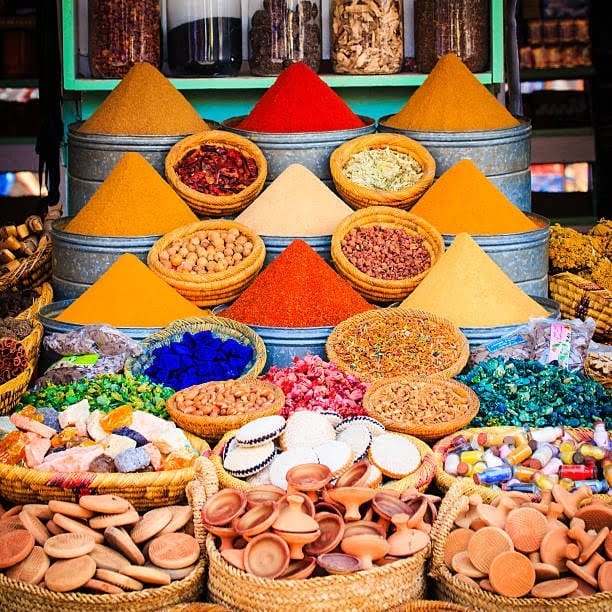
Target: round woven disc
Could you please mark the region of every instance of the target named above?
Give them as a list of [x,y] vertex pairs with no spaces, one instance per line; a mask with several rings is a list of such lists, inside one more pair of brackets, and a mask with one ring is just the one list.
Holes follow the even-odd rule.
[[538,598],[558,598],[563,597],[575,591],[578,586],[578,581],[571,578],[561,578],[559,579],[543,581],[533,586],[531,590],[531,596]]
[[99,513],[106,514],[117,514],[127,512],[132,507],[129,501],[116,495],[110,494],[103,494],[101,495],[90,495],[82,496],[79,500],[79,505],[86,509]]
[[129,535],[136,544],[142,543],[159,533],[165,527],[169,524],[172,519],[172,510],[166,507],[159,507],[151,510],[145,513],[141,518],[132,528]]
[[31,552],[35,544],[34,536],[27,531],[20,529],[16,529],[0,535],[0,568],[5,568],[10,567],[24,560]]
[[503,552],[512,551],[514,548],[511,538],[504,530],[491,526],[477,530],[470,539],[468,543],[467,551],[471,562],[477,569],[485,574],[489,573],[491,563],[496,556]]
[[200,555],[200,549],[195,537],[182,533],[168,533],[155,538],[149,543],[148,554],[149,558],[152,563],[162,568],[176,569],[185,567],[191,565],[196,562]]
[[65,592],[74,590],[84,585],[89,579],[93,577],[96,571],[96,565],[92,558],[86,555],[74,558],[56,561],[51,564],[44,577],[46,587],[53,591],[60,592]]
[[94,560],[98,569],[107,569],[115,571],[119,571],[121,568],[130,564],[130,562],[127,558],[117,551],[103,544],[96,544],[93,550],[89,554]]
[[50,537],[44,544],[44,552],[53,558],[64,559],[69,559],[86,555],[94,549],[96,542],[89,535],[74,533],[68,533]]
[[530,592],[535,583],[535,571],[528,557],[516,551],[507,551],[499,554],[495,557],[491,563],[489,573],[489,580],[497,593],[507,597],[521,597]]
[[13,566],[6,570],[6,574],[9,578],[32,584],[37,584],[41,582],[50,564],[49,558],[41,546],[35,546],[28,556],[18,564]]
[[463,528],[457,528],[449,533],[446,539],[444,550],[444,561],[447,567],[451,568],[451,561],[455,554],[459,552],[467,551],[467,548],[469,541],[474,533],[471,529]]
[[178,531],[184,527],[192,518],[193,514],[192,508],[188,505],[176,505],[172,506],[168,506],[172,513],[171,521],[158,533],[163,534]]
[[511,510],[506,519],[505,530],[513,541],[515,549],[521,552],[527,553],[539,550],[542,539],[548,528],[548,524],[546,516],[536,509],[527,507],[522,507]]

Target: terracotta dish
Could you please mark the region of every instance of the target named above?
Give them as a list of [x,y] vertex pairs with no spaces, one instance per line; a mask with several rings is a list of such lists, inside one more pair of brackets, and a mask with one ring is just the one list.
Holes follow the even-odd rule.
[[286,570],[289,564],[290,559],[289,548],[287,544],[280,536],[270,533],[263,533],[256,536],[249,542],[244,550],[244,563],[246,571],[256,576],[271,578],[276,578],[282,575]]

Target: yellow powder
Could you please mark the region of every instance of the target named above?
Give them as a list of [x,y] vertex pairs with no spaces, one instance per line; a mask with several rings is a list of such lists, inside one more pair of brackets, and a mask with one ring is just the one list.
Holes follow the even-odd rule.
[[166,181],[162,178],[142,155],[134,152],[126,152],[87,203],[65,227],[65,231],[75,233],[100,236],[140,236],[161,235],[181,226],[196,222],[198,218]]
[[258,235],[271,236],[320,236],[333,234],[339,222],[354,211],[329,189],[317,176],[301,164],[290,164],[235,220],[254,230]]
[[478,168],[471,160],[463,159],[450,168],[432,185],[412,208],[410,212],[419,216],[428,221],[444,234],[458,234],[464,232],[471,234],[499,234],[525,232],[537,229],[538,225],[508,199]]
[[188,101],[158,69],[146,62],[142,62],[134,65],[120,82],[98,107],[92,115],[80,126],[79,131],[100,134],[161,135],[187,135],[210,129],[207,124]]
[[527,323],[530,318],[548,316],[548,312],[518,287],[468,234],[461,233],[431,269],[429,273],[410,295],[401,303],[401,307],[412,308],[427,311],[449,319],[461,327],[489,327]]
[[461,131],[498,129],[516,126],[520,123],[472,73],[458,56],[451,52],[440,58],[424,82],[415,91],[401,110],[384,122],[389,126],[411,130],[436,131]]
[[58,321],[80,324],[107,324],[117,327],[158,327],[165,326],[175,319],[203,315],[203,311],[182,296],[153,272],[133,254],[124,254],[118,258],[104,274],[57,317]]

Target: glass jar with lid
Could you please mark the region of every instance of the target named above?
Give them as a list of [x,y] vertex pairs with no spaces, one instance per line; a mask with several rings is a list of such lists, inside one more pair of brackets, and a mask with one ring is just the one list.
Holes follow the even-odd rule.
[[489,67],[490,59],[490,0],[414,0],[415,56],[417,71],[429,74],[439,58],[447,53],[452,52],[459,56],[472,72],[483,72]]
[[89,64],[93,78],[122,78],[135,63],[148,62],[158,68],[160,67],[161,28],[160,9],[160,0],[88,0],[89,51]]
[[320,69],[321,57],[321,21],[320,0],[249,0],[249,62],[251,73],[258,76],[276,75],[292,63],[303,62],[316,72]]
[[403,17],[403,0],[334,0],[332,12],[331,58],[333,71],[337,73],[352,74],[389,74],[401,71],[404,57]]
[[170,74],[176,76],[198,75],[203,76],[235,76],[239,73],[242,61],[242,45],[241,0],[167,0],[167,51]]

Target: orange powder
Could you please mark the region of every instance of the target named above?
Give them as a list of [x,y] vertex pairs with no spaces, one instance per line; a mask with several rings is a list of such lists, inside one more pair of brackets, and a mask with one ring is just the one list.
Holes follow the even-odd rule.
[[388,118],[384,123],[393,127],[411,130],[434,131],[461,131],[499,129],[516,126],[520,123],[472,73],[458,56],[451,52],[440,58],[424,82],[415,91],[401,110],[396,114]]
[[104,274],[57,317],[58,321],[80,324],[106,324],[117,327],[162,327],[177,319],[204,315],[203,311],[182,296],[160,278],[133,254],[124,254],[118,258]]
[[525,232],[537,229],[538,225],[508,199],[478,168],[471,160],[465,159],[458,162],[444,173],[425,193],[409,211],[432,223],[442,234],[457,234],[464,232],[471,234],[499,234]]
[[196,222],[198,218],[166,181],[162,178],[141,154],[133,152],[126,152],[87,203],[64,228],[66,232],[99,236],[138,236],[161,235],[181,226]]
[[134,65],[116,87],[97,108],[93,114],[80,127],[78,131],[99,134],[162,135],[187,135],[210,129],[206,122],[200,117],[195,109],[161,72],[146,61]]

